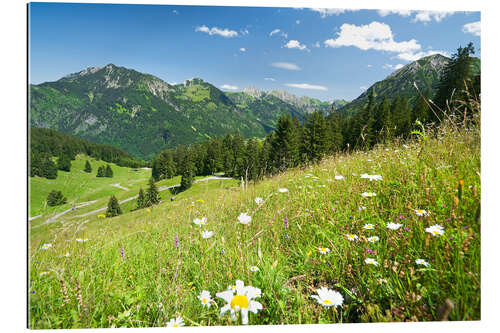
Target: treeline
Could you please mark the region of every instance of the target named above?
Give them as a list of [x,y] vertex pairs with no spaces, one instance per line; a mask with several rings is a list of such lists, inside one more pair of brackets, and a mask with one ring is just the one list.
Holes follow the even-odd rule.
[[[168,149],[156,156],[152,163],[152,175],[155,180],[170,178],[176,175],[182,175],[181,189],[189,187],[194,176],[203,176],[221,172],[228,176],[239,177],[250,180],[256,180],[305,163],[318,162],[326,155],[348,150],[369,149],[378,143],[388,142],[397,138],[407,138],[417,120],[424,124],[432,123],[436,124],[444,119],[443,111],[458,110],[448,101],[453,94],[453,100],[467,100],[466,91],[472,89],[479,96],[480,76],[471,79],[470,70],[471,59],[469,55],[474,53],[474,47],[470,44],[465,48],[459,48],[444,70],[436,94],[429,90],[418,94],[424,94],[412,108],[407,97],[384,98],[379,104],[375,102],[375,91],[371,90],[367,104],[350,118],[341,118],[337,112],[326,118],[322,112],[314,112],[301,123],[297,118],[293,118],[288,115],[282,115],[277,122],[275,130],[269,133],[264,140],[250,139],[245,141],[240,133],[228,134],[223,138],[216,137],[206,142],[188,147],[180,145],[175,149]],[[437,103],[429,102],[432,97]]]
[[[149,166],[147,162],[135,159],[131,155],[119,148],[108,145],[97,144],[46,128],[30,128],[30,176],[38,176],[53,179],[57,178],[57,170],[70,171],[71,165],[71,161],[75,159],[76,155],[81,153],[92,157],[98,160],[102,160],[109,163],[114,163],[120,166],[135,168]],[[53,161],[55,156],[56,162]]]

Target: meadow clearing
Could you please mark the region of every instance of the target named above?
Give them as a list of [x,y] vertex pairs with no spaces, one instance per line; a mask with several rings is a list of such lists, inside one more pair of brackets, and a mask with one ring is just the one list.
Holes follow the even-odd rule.
[[[372,150],[338,154],[317,164],[291,170],[248,186],[240,186],[236,180],[198,183],[171,202],[164,191],[160,205],[131,212],[132,202],[124,215],[112,218],[99,218],[95,215],[79,218],[77,213],[69,214],[58,222],[31,230],[29,237],[29,324],[31,328],[123,327],[234,325],[247,322],[252,325],[397,321],[480,320],[480,128],[459,129],[444,125],[435,133],[424,140],[412,140],[377,146]],[[138,190],[130,181],[119,184]],[[109,191],[122,191],[109,185]]]

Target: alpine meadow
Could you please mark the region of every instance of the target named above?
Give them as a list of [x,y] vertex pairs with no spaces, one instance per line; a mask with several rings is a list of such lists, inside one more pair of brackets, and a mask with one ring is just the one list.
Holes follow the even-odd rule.
[[481,82],[480,13],[341,9],[44,3],[30,3],[28,13],[30,33],[28,207],[28,327],[34,329],[329,324],[386,322],[481,321]]

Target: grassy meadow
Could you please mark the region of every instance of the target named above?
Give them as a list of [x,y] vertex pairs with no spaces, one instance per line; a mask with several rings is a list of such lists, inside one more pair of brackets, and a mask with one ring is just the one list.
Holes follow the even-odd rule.
[[[130,212],[136,200],[124,204],[126,213],[115,218],[78,217],[84,210],[70,213],[57,222],[31,229],[29,247],[29,325],[33,329],[95,327],[162,327],[173,318],[180,317],[186,326],[237,325],[228,314],[219,315],[226,302],[214,294],[227,290],[238,280],[260,289],[255,298],[263,308],[248,314],[250,325],[401,321],[480,320],[480,129],[458,130],[444,126],[432,137],[378,146],[370,151],[335,155],[318,164],[292,170],[243,188],[236,180],[213,180],[198,183],[171,202],[168,191],[161,192],[163,202],[150,208]],[[145,187],[150,171],[133,172],[113,166],[116,178],[97,180],[84,172],[66,179],[61,171],[58,178],[69,201],[88,201],[100,197],[100,207],[110,194],[117,194],[119,200],[137,194],[138,185]],[[312,297],[321,286],[342,294],[342,305],[328,307]],[[32,215],[46,212],[41,203],[46,196],[41,179],[31,179],[31,193],[40,190],[31,200]],[[204,306],[198,297],[204,289],[213,298]],[[239,223],[238,218],[242,212],[252,217],[248,224]],[[127,192],[108,185],[114,182],[135,190]],[[83,170],[84,158],[72,162],[75,170]],[[205,217],[207,222],[204,226],[195,225],[192,220]],[[206,239],[201,236],[203,230],[212,231],[214,236]],[[381,175],[371,180],[360,175]],[[162,182],[177,184],[179,178]],[[95,174],[97,163],[91,163]],[[427,229],[434,225],[443,227]]]

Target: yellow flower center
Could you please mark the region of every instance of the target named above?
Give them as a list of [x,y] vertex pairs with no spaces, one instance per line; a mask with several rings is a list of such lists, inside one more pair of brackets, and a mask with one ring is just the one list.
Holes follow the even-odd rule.
[[179,327],[179,325],[177,324],[173,324],[172,328],[173,327]]
[[423,210],[418,210],[416,211],[420,214],[423,214]]
[[326,248],[320,248],[321,253],[322,252],[326,252]]
[[207,302],[206,298],[202,298],[202,303],[205,303],[203,304],[207,303]]
[[440,233],[436,230],[432,230],[432,233],[436,235],[436,234]]
[[323,300],[323,303],[326,304],[331,304],[333,303],[329,300]]
[[239,306],[239,308],[248,308],[249,302],[246,296],[241,295],[238,295],[234,296],[230,304],[232,309],[235,309],[236,306]]

